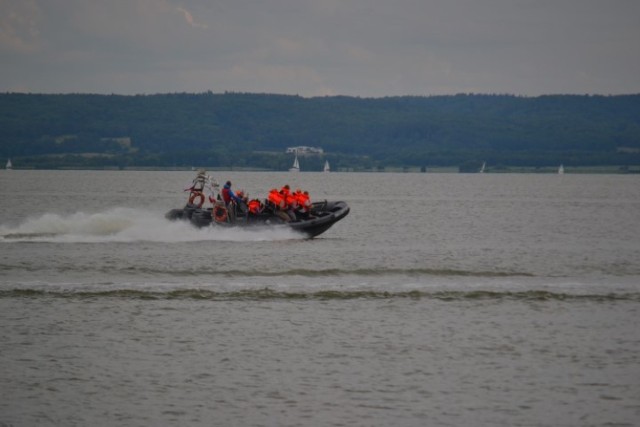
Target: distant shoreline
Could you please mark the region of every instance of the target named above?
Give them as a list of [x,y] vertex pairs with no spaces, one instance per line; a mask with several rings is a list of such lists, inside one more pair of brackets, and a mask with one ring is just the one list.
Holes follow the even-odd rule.
[[[202,169],[214,172],[279,172],[286,173],[287,171],[279,170],[242,167],[211,167],[201,166],[193,169],[181,167],[74,167],[44,168],[26,168],[14,167],[12,171],[124,171],[167,171],[184,172]],[[345,168],[332,171],[331,173],[417,173],[440,174],[475,174],[480,172],[460,172],[457,167],[427,167],[425,171],[418,167],[387,167],[382,170],[376,169]],[[564,174],[640,174],[640,166],[608,166],[565,166]],[[511,173],[540,174],[558,174],[557,167],[535,167],[514,166],[510,167],[501,167],[493,169],[488,167],[483,174],[507,174]],[[321,171],[302,171],[299,173],[325,173]]]

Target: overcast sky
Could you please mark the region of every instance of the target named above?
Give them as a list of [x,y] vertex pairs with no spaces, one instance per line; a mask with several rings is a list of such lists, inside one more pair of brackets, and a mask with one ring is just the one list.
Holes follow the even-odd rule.
[[304,96],[345,95],[368,97],[470,93],[504,93],[534,96],[542,94],[613,94],[640,93],[640,0],[0,0],[0,92],[150,94],[148,93],[226,91],[295,94]]

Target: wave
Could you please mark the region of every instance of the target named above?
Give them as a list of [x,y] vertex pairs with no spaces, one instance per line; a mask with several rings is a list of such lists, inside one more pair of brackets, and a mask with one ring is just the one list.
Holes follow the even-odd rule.
[[212,240],[245,242],[301,239],[305,237],[291,229],[274,227],[257,230],[249,230],[238,228],[217,228],[211,227],[199,229],[193,227],[187,222],[174,222],[166,220],[161,213],[145,211],[137,209],[117,207],[104,212],[94,213],[77,212],[66,216],[50,213],[46,213],[38,217],[28,218],[17,226],[0,225],[0,242],[18,243],[25,242],[86,243],[145,241],[156,242],[191,242]]
[[415,268],[373,268],[339,269],[334,268],[322,269],[301,269],[297,268],[284,271],[272,272],[245,270],[212,271],[205,274],[220,274],[230,277],[259,277],[288,276],[317,277],[361,276],[368,277],[393,276],[401,275],[404,276],[437,276],[444,277],[448,276],[467,277],[486,277],[490,278],[509,277],[534,277],[531,274],[522,272],[492,271],[474,271],[451,269]]
[[439,277],[501,278],[518,277],[535,277],[532,273],[513,271],[496,271],[425,268],[366,268],[344,269],[337,268],[311,269],[296,268],[280,270],[263,270],[254,268],[226,270],[214,265],[204,265],[197,268],[181,269],[171,265],[151,267],[147,266],[131,265],[121,267],[109,265],[101,266],[81,264],[48,266],[42,266],[38,264],[32,264],[28,266],[0,264],[0,271],[19,270],[33,272],[41,270],[53,271],[57,273],[90,272],[112,275],[116,273],[127,275],[158,275],[183,278],[194,277],[223,278],[256,278],[279,277],[325,278],[358,276],[363,277],[392,277],[396,276],[413,277],[422,277],[426,276]]
[[596,302],[621,301],[640,302],[640,293],[634,292],[575,294],[542,290],[506,291],[473,290],[431,291],[414,290],[406,291],[346,290],[292,291],[280,291],[267,288],[247,289],[229,291],[220,291],[200,289],[166,290],[168,291],[123,289],[103,291],[23,289],[0,290],[0,298],[60,298],[81,300],[100,299],[151,300],[193,300],[216,301],[243,300],[312,300],[399,299],[453,301],[499,301],[503,300],[516,301],[591,301]]

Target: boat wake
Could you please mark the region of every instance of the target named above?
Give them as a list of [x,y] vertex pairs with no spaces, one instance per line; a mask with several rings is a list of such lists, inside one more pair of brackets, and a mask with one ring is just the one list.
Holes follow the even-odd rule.
[[0,225],[0,242],[43,242],[76,243],[125,242],[145,241],[163,242],[230,241],[245,242],[258,241],[272,241],[298,239],[305,239],[304,235],[293,230],[281,228],[265,228],[258,230],[250,230],[238,228],[225,228],[209,227],[198,229],[185,222],[173,222],[165,219],[162,213],[156,213],[130,208],[114,208],[105,212],[93,213],[78,212],[65,216],[48,212],[42,216],[29,218],[17,226]]
[[366,290],[339,290],[335,289],[319,290],[276,290],[268,288],[229,290],[185,289],[152,290],[146,289],[132,289],[98,290],[77,289],[72,291],[56,289],[0,289],[0,299],[9,298],[39,297],[73,299],[97,299],[102,298],[132,300],[197,300],[220,301],[240,300],[244,301],[259,300],[321,300],[386,299],[438,300],[447,302],[464,301],[502,301],[506,300],[532,302],[557,301],[575,302],[579,301],[596,302],[640,302],[640,293],[632,291],[613,293],[577,293],[543,290],[502,291],[484,290],[412,290],[408,291]]

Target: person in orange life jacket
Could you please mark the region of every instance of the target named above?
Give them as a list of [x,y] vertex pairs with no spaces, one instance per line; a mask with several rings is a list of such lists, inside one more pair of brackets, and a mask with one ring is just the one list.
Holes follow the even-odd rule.
[[278,190],[274,188],[270,192],[267,199],[271,205],[275,214],[279,217],[285,222],[289,222],[291,219],[285,210],[286,206],[285,198],[283,196]]
[[285,190],[282,195],[284,195],[286,204],[289,208],[294,210],[298,208],[298,201],[295,195],[295,193],[291,193],[289,187],[287,186],[289,185],[285,186]]
[[308,219],[310,216],[311,202],[308,191],[303,192],[298,188],[294,194],[297,201],[298,209],[296,213],[298,215],[304,219]]
[[285,205],[284,204],[284,199],[280,193],[277,189],[274,188],[270,190],[267,200],[272,204],[274,208],[279,209],[283,209]]
[[281,188],[280,193],[283,197],[285,202],[285,208],[284,210],[290,218],[292,220],[296,220],[297,218],[295,214],[297,207],[297,202],[295,198],[291,192],[290,193],[290,188],[288,184]]
[[258,199],[254,199],[248,202],[248,208],[250,213],[254,215],[258,215],[263,211],[264,207],[263,203],[259,200]]
[[279,194],[283,197],[285,204],[285,208],[287,204],[287,196],[291,195],[290,194],[290,189],[289,185],[285,185],[280,189]]

